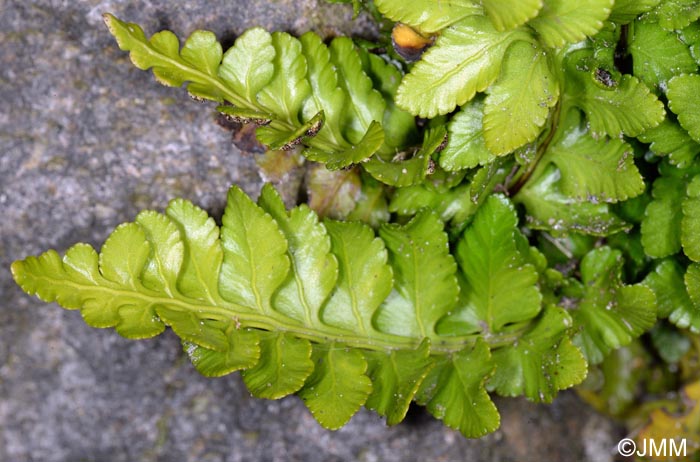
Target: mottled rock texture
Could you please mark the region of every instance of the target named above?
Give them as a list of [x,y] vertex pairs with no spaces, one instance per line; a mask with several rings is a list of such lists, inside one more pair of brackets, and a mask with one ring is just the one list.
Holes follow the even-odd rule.
[[503,422],[499,431],[479,441],[469,441],[416,408],[404,424],[389,429],[378,416],[362,410],[344,429],[333,433],[320,428],[295,396],[274,402],[251,399],[237,374],[214,380],[199,376],[184,357],[178,340],[170,332],[149,341],[127,341],[111,331],[86,328],[78,313],[64,311],[23,295],[10,279],[9,266],[13,260],[51,248],[63,251],[77,240],[99,245],[115,225],[131,219],[143,208],[163,209],[171,197],[184,197],[220,216],[228,186],[235,182],[254,195],[261,184],[252,155],[232,146],[231,134],[214,123],[213,106],[190,101],[184,91],[160,87],[149,73],[136,70],[110,37],[100,17],[109,11],[124,19],[140,23],[149,34],[166,27],[182,36],[198,28],[213,30],[227,45],[246,28],[257,25],[298,34],[311,29],[327,36],[340,33],[372,36],[369,21],[352,22],[349,8],[308,0],[198,0],[186,2],[104,0],[0,0],[0,417],[0,461],[82,462],[153,461],[344,461],[485,460],[489,461],[610,460],[621,429],[584,406],[572,393],[563,393],[552,406],[537,406],[522,400],[498,400]]

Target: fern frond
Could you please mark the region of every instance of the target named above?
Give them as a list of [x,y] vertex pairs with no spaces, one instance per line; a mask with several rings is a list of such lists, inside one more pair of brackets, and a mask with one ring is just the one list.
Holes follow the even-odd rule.
[[[332,170],[363,162],[379,151],[390,153],[407,146],[415,136],[416,127],[412,117],[394,106],[387,108],[387,102],[379,91],[387,78],[395,80],[388,90],[391,94],[398,82],[398,70],[374,58],[366,58],[347,37],[336,38],[327,47],[316,34],[308,33],[298,39],[281,32],[271,34],[260,28],[250,29],[238,38],[233,46],[224,53],[212,32],[196,31],[181,46],[173,32],[162,31],[147,39],[142,29],[136,24],[124,22],[107,13],[104,19],[120,48],[129,52],[134,66],[145,70],[151,68],[157,80],[165,85],[177,87],[187,84],[187,89],[193,96],[226,104],[218,107],[223,113],[243,122],[258,122],[257,138],[272,149],[284,149],[301,143],[305,148],[303,153],[312,160],[323,162]],[[379,87],[375,88],[368,71],[376,73]],[[390,138],[385,137],[383,125],[386,121],[390,129]],[[371,62],[367,70],[362,62],[367,59]]]
[[[83,243],[70,248],[62,259],[54,250],[12,264],[14,279],[27,292],[70,309],[79,309],[88,325],[114,328],[129,339],[156,336],[168,326],[183,340],[183,348],[202,375],[221,376],[242,369],[244,381],[255,396],[274,399],[298,392],[321,424],[338,429],[364,404],[386,416],[389,423],[401,422],[409,403],[417,396],[434,414],[469,437],[480,436],[498,427],[498,415],[485,387],[509,394],[524,394],[532,399],[551,398],[557,390],[582,381],[586,368],[583,358],[570,352],[568,327],[562,323],[540,342],[530,331],[545,322],[537,317],[541,309],[536,270],[521,253],[514,209],[504,197],[489,198],[459,242],[457,262],[449,252],[448,239],[438,215],[424,210],[405,225],[382,225],[378,237],[370,227],[356,222],[322,221],[305,205],[287,211],[275,190],[267,185],[256,204],[238,188],[231,188],[221,228],[200,209],[185,200],[173,200],[164,214],[144,211],[131,223],[118,226],[98,253]],[[536,349],[566,351],[566,368],[552,363],[559,373],[556,379],[521,353],[522,344]],[[521,364],[524,378],[533,384],[526,388],[502,387],[514,362]],[[511,303],[518,298],[528,299],[526,304]],[[494,270],[503,268],[500,279]],[[492,374],[498,379],[489,385]]]

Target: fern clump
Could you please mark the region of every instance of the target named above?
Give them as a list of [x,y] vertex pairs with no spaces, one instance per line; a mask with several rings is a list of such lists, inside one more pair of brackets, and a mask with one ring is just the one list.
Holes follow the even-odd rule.
[[[694,339],[700,329],[700,176],[699,59],[698,6],[695,1],[566,0],[451,2],[380,0],[351,3],[410,29],[421,38],[416,63],[405,63],[392,49],[388,35],[377,46],[359,46],[342,36],[327,43],[311,32],[298,37],[253,27],[225,51],[211,32],[195,31],[183,44],[168,30],[147,38],[140,27],[105,14],[106,26],[139,69],[151,69],[159,83],[186,88],[193,97],[217,102],[217,110],[238,122],[255,124],[257,139],[272,152],[293,152],[337,175],[354,175],[364,195],[335,221],[314,200],[288,210],[274,187],[265,185],[256,203],[235,186],[230,191],[221,226],[193,204],[177,198],[163,214],[147,211],[116,229],[99,252],[80,243],[61,256],[53,250],[12,264],[13,277],[26,292],[79,311],[91,327],[112,327],[128,338],[153,337],[169,326],[182,340],[184,350],[200,373],[219,377],[239,370],[253,395],[274,400],[296,392],[323,426],[337,430],[363,405],[385,416],[388,424],[400,423],[413,400],[468,437],[479,437],[499,428],[499,415],[490,394],[550,402],[559,391],[582,383],[590,371],[610,386],[616,379],[610,366],[620,348],[644,348],[640,337]],[[609,393],[589,379],[580,388],[581,395],[603,408]],[[689,346],[675,357],[656,341],[657,354],[677,364],[700,353]],[[686,370],[682,385],[700,378],[698,372]],[[403,38],[396,34],[392,44],[400,50]]]

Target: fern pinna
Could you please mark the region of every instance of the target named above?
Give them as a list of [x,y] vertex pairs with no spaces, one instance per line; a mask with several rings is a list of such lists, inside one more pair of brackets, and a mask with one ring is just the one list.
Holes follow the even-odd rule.
[[[219,377],[239,370],[253,395],[274,400],[296,392],[323,426],[338,429],[363,405],[386,417],[388,424],[400,423],[413,400],[469,438],[485,435],[499,427],[499,414],[489,395],[524,396],[535,402],[550,402],[560,390],[582,383],[590,367],[604,366],[612,351],[631,344],[663,317],[675,328],[700,331],[700,241],[696,233],[700,210],[700,120],[697,116],[700,8],[695,1],[548,0],[449,2],[381,0],[338,0],[413,28],[431,46],[411,67],[398,64],[390,49],[380,57],[342,37],[327,44],[310,32],[298,38],[254,28],[244,33],[226,53],[211,32],[196,31],[181,45],[169,30],[147,38],[139,26],[105,15],[109,29],[137,67],[151,70],[161,84],[185,86],[193,97],[216,101],[220,112],[239,122],[256,124],[256,138],[271,150],[293,150],[333,171],[352,172],[370,194],[356,216],[370,222],[331,220],[304,204],[287,211],[274,186],[264,185],[257,204],[235,186],[230,189],[221,227],[196,206],[178,198],[162,214],[146,210],[113,232],[99,252],[81,243],[61,256],[53,250],[12,264],[14,278],[25,291],[79,312],[91,327],[113,327],[126,338],[151,338],[169,326],[182,340],[184,350],[201,374]],[[632,66],[620,66],[621,53],[633,60]]]

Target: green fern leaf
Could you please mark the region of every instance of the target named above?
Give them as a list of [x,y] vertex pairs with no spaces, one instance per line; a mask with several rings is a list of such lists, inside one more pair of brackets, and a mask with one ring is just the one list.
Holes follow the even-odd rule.
[[427,118],[451,112],[456,106],[461,105],[472,99],[477,91],[484,91],[498,76],[502,58],[509,45],[516,39],[529,40],[527,33],[518,29],[506,32],[498,32],[487,18],[480,16],[471,16],[444,30],[433,47],[429,49],[404,78],[397,92],[397,104],[413,114]]
[[[457,266],[449,251],[447,235],[435,213],[423,211],[405,225],[382,225],[378,238],[368,226],[359,223],[321,222],[305,205],[286,212],[278,195],[266,185],[257,205],[238,188],[231,188],[220,231],[203,211],[182,200],[173,201],[164,215],[145,211],[132,223],[119,226],[107,240],[100,254],[80,243],[67,251],[63,260],[53,251],[12,264],[14,278],[26,292],[80,311],[88,322],[99,327],[115,327],[120,334],[133,338],[153,337],[169,326],[183,340],[183,348],[202,375],[221,376],[241,369],[244,382],[254,396],[275,399],[298,392],[319,422],[329,428],[341,427],[364,403],[386,416],[389,423],[399,423],[414,398],[426,403],[432,412],[468,436],[480,436],[498,426],[498,414],[483,385],[494,369],[487,341],[504,357],[511,338],[528,339],[529,324],[540,310],[536,270],[520,252],[528,248],[515,227],[514,209],[503,197],[488,200],[463,238],[460,277],[470,283],[462,297],[474,303],[491,331],[471,336],[466,330],[439,322],[455,309],[458,295]],[[505,303],[512,298],[493,291],[485,296],[479,283],[492,270],[479,265],[515,265],[506,269],[520,296],[531,297],[524,307],[512,304],[509,313],[494,305],[498,315],[489,317],[486,297],[497,296],[495,303]],[[565,384],[541,382],[538,388],[516,392],[549,396]],[[577,367],[569,351],[564,356],[573,370]],[[555,344],[548,340],[546,346],[533,344],[533,348],[549,348]],[[500,329],[511,322],[516,328]],[[557,337],[561,346],[567,339]]]
[[299,117],[304,100],[309,96],[311,89],[306,77],[307,71],[306,59],[302,56],[301,44],[298,40],[285,33],[276,32],[272,34],[271,44],[275,51],[273,62],[273,76],[270,81],[257,92],[256,97],[261,106],[292,126],[299,125]]
[[385,139],[386,149],[379,154],[393,155],[397,149],[402,149],[406,146],[413,146],[419,139],[415,117],[408,112],[398,107],[395,101],[396,94],[403,75],[394,63],[388,62],[383,58],[363,50],[359,50],[363,65],[364,72],[369,76],[373,83],[374,88],[382,94],[386,106],[382,123],[385,133]]
[[492,374],[494,366],[488,347],[482,342],[478,342],[472,350],[466,349],[457,353],[446,359],[431,370],[418,394],[417,401],[422,404],[436,417],[452,428],[459,429],[465,436],[473,438],[482,436],[495,430],[500,425],[500,417],[484,386],[485,380]]
[[544,4],[544,0],[519,0],[515,1],[511,0],[482,0],[482,4],[486,15],[493,23],[497,30],[502,31],[514,28],[526,23],[529,20],[537,16]]
[[613,138],[618,138],[623,134],[629,136],[636,136],[648,129],[657,126],[664,119],[664,108],[662,103],[650,92],[648,88],[635,77],[625,74],[613,88],[603,88],[596,82],[595,78],[587,75],[581,79],[583,91],[579,95],[577,102],[587,115],[593,136],[599,136],[605,134]]
[[[465,332],[498,332],[507,324],[520,322],[534,318],[540,310],[541,295],[536,285],[538,277],[535,268],[523,260],[516,243],[516,234],[517,217],[511,205],[500,196],[491,196],[477,212],[472,226],[467,230],[457,246],[457,259],[464,277],[463,284],[464,299],[459,308],[441,321],[438,332],[460,331]],[[517,305],[518,310],[511,309]]]
[[571,112],[561,128],[558,134],[541,160],[541,164],[551,162],[558,166],[561,173],[559,184],[562,193],[577,200],[586,200],[593,203],[623,201],[641,194],[644,190],[644,182],[635,164],[632,147],[620,139],[596,139],[588,133],[583,123],[575,112]]
[[613,6],[609,19],[610,21],[623,24],[627,24],[631,22],[641,14],[645,13],[655,8],[662,0],[616,0]]
[[331,153],[311,148],[305,151],[305,156],[312,161],[322,162],[326,163],[326,167],[331,170],[335,170],[347,167],[353,164],[362,162],[368,159],[381,148],[385,140],[385,135],[382,127],[378,121],[372,121],[369,126],[366,132],[356,145],[351,146],[343,151]]
[[357,350],[349,350],[342,348],[336,348],[331,343],[327,350],[315,347],[313,356],[314,370],[303,388],[299,391],[299,395],[319,423],[329,429],[334,430],[344,426],[366,401],[372,390],[372,382],[365,374],[367,367],[367,363],[362,353]]
[[700,143],[700,115],[697,110],[700,87],[700,75],[682,75],[672,78],[668,83],[667,95],[669,100],[669,108],[678,116],[678,120],[680,124],[690,135],[694,141]]
[[294,337],[292,334],[278,333],[261,336],[260,344],[260,359],[258,363],[249,369],[242,371],[243,380],[253,396],[270,399],[278,399],[298,391],[303,387],[307,379],[314,370],[314,364],[311,358],[312,350],[311,343],[306,339]]
[[183,347],[197,371],[206,377],[221,377],[236,371],[254,367],[260,359],[261,352],[259,335],[256,331],[236,329],[234,324],[230,324],[223,329],[226,336],[227,347],[222,350],[210,349],[191,342],[183,341]]
[[434,365],[433,361],[429,354],[429,342],[426,338],[415,351],[406,350],[402,351],[380,352],[367,353],[366,358],[369,365],[368,374],[375,386],[366,403],[366,407],[386,417],[388,425],[395,425],[402,421],[421,384]]
[[483,127],[484,107],[483,97],[476,97],[460,109],[448,123],[448,142],[444,150],[440,153],[439,162],[441,167],[449,171],[454,171],[471,168],[491,162],[496,156],[486,146]]
[[504,62],[499,79],[488,89],[485,101],[483,120],[484,136],[487,148],[495,155],[506,154],[534,140],[542,130],[551,107],[557,103],[559,94],[558,82],[550,70],[545,52],[529,43],[520,40],[511,45],[503,58]]
[[609,16],[615,0],[544,0],[544,5],[537,16],[529,22],[530,26],[536,30],[545,46],[552,47],[561,47],[568,43],[574,43],[582,40],[587,36],[593,36],[603,27],[603,23]]
[[650,18],[658,21],[661,26],[669,31],[674,30],[683,29],[693,22],[700,18],[700,1],[696,0],[663,0],[654,10],[650,12]]
[[444,191],[431,187],[425,184],[399,188],[392,197],[389,206],[389,211],[405,216],[413,216],[421,209],[428,208],[439,214],[443,222],[451,222],[455,225],[466,221],[476,212],[476,204],[471,200],[469,183]]
[[351,40],[344,37],[333,39],[329,48],[331,60],[338,73],[341,87],[347,93],[349,105],[341,118],[341,123],[345,128],[346,138],[352,143],[357,144],[365,136],[373,122],[382,122],[386,103],[379,92],[373,88],[371,79],[364,73],[361,60]]
[[668,178],[660,177],[654,181],[652,192],[653,200],[647,205],[644,218],[641,224],[642,243],[646,254],[655,258],[662,258],[673,254],[679,251],[681,247],[680,234],[679,230],[682,217],[681,206],[685,190],[685,184],[672,177]]
[[656,179],[654,183],[652,193],[654,200],[647,205],[644,218],[641,224],[642,242],[646,254],[655,258],[662,258],[678,252],[682,247],[685,253],[692,261],[700,261],[700,243],[697,236],[697,228],[700,223],[700,194],[697,190],[700,186],[700,175],[695,175],[697,169],[691,169],[687,171],[672,169],[663,169],[662,174],[667,174]]
[[644,143],[651,143],[650,148],[652,152],[659,156],[667,156],[670,163],[679,168],[687,168],[692,164],[695,158],[700,151],[700,145],[691,138],[686,130],[684,130],[676,121],[669,119],[669,114],[658,126],[648,129],[637,138]]
[[634,75],[651,88],[664,88],[669,80],[676,75],[695,72],[698,66],[690,53],[689,47],[681,41],[677,33],[665,30],[657,23],[648,21],[638,20],[634,24],[633,33],[629,45],[629,50],[633,61]]
[[683,216],[680,229],[681,233],[680,238],[685,255],[695,262],[700,262],[700,233],[697,232],[700,230],[700,175],[696,175],[688,184],[686,190],[686,197],[682,204],[682,210]]
[[306,33],[299,38],[303,54],[306,60],[308,72],[308,78],[311,89],[311,96],[305,100],[302,112],[305,119],[309,119],[319,112],[324,112],[326,122],[316,136],[320,140],[324,140],[327,144],[341,148],[346,148],[350,146],[344,136],[342,129],[342,117],[343,109],[347,100],[347,95],[338,85],[338,78],[336,70],[330,61],[330,53],[319,36],[313,33]]
[[483,10],[479,4],[470,0],[447,0],[437,3],[433,0],[419,0],[408,3],[402,0],[375,0],[375,6],[381,14],[394,21],[410,25],[426,33],[437,32],[467,17],[481,14]]
[[338,264],[336,258],[330,253],[331,243],[325,228],[318,220],[317,216],[305,205],[294,209],[288,214],[281,198],[271,185],[266,185],[260,194],[259,204],[277,223],[288,241],[288,256],[291,263],[291,270],[285,280],[275,293],[273,303],[276,310],[309,326],[317,326],[321,323],[320,312],[321,308],[335,286],[338,273]]
[[[271,303],[273,294],[286,278],[290,263],[287,253],[287,241],[273,218],[254,204],[247,195],[237,188],[232,188],[229,193],[228,204],[224,212],[221,240],[224,255],[219,282],[219,291],[226,300],[249,307],[254,307],[257,311],[268,314],[272,312]],[[258,238],[261,234],[267,237],[263,240]]]
[[580,292],[575,293],[576,306],[570,310],[574,323],[574,330],[579,332],[574,336],[574,343],[581,349],[589,363],[598,364],[612,350],[628,344],[652,326],[656,319],[656,300],[653,292],[644,285],[623,285],[619,278],[623,262],[621,253],[608,247],[601,247],[588,253],[582,260],[580,269],[582,278]]
[[561,172],[551,164],[537,179],[531,181],[518,193],[515,200],[525,206],[526,212],[525,220],[529,227],[533,229],[546,230],[556,235],[573,232],[599,236],[605,236],[621,231],[629,230],[630,226],[613,212],[609,204],[605,203],[599,203],[595,204],[589,201],[580,201],[562,193],[560,186]]
[[455,275],[456,265],[449,252],[447,236],[442,230],[443,226],[435,214],[424,212],[412,219],[406,226],[386,225],[380,229],[380,235],[385,242],[389,251],[389,257],[392,267],[396,268],[394,290],[379,309],[375,322],[381,330],[403,336],[420,337],[436,337],[435,325],[456,302],[459,289]]
[[421,183],[427,176],[431,167],[432,155],[440,149],[444,142],[446,135],[446,131],[443,125],[435,124],[437,127],[427,129],[424,133],[424,140],[421,149],[416,152],[411,159],[387,162],[382,160],[377,156],[366,161],[363,165],[366,171],[375,178],[385,184],[400,187],[405,187]]
[[378,335],[373,322],[373,317],[378,307],[388,295],[393,284],[393,276],[391,268],[387,263],[388,255],[383,241],[377,238],[369,227],[359,223],[348,223],[327,221],[325,225],[331,238],[332,250],[338,260],[339,268],[338,285],[323,309],[322,318],[325,323],[341,328],[357,330],[360,334],[369,336]]
[[572,324],[571,317],[561,308],[549,307],[544,310],[535,324],[513,344],[513,348],[499,348],[491,351],[496,367],[495,372],[487,384],[489,388],[504,396],[514,396],[523,395],[531,400],[541,402],[551,402],[559,390],[568,388],[583,381],[587,373],[587,364],[580,350],[573,345],[568,335],[568,331]]
[[[256,98],[257,93],[271,81],[275,73],[274,62],[276,51],[272,44],[272,38],[270,34],[261,28],[254,28],[247,31],[239,37],[233,47],[227,50],[223,58],[219,72],[220,77],[233,91],[235,95],[241,95],[242,102],[234,97],[234,101],[228,100],[233,104],[251,109],[257,109]],[[118,40],[118,35],[114,34]]]
[[684,279],[685,284],[688,294],[696,309],[700,308],[700,264],[694,263],[689,265],[685,274]]
[[[129,51],[133,63],[141,69],[151,68],[159,81],[170,86],[179,86],[189,81],[188,90],[195,96],[233,104],[219,106],[219,110],[237,120],[261,124],[256,133],[259,140],[272,149],[287,149],[301,143],[308,148],[304,152],[310,159],[328,163],[329,168],[337,169],[361,162],[380,150],[387,152],[411,142],[415,125],[409,115],[397,109],[393,102],[385,117],[386,102],[364,70],[360,53],[348,38],[336,38],[328,48],[314,34],[306,34],[300,40],[281,32],[271,34],[259,28],[249,30],[238,38],[233,46],[222,55],[221,46],[210,32],[197,31],[186,41],[181,51],[176,36],[168,31],[159,32],[149,41],[137,25],[123,22],[107,14],[105,20],[121,49]],[[371,65],[385,91],[395,91],[398,82],[397,71],[368,58]],[[381,123],[385,118],[390,126],[391,143],[385,146],[385,138]],[[383,79],[396,80],[392,85]]]
[[655,293],[657,301],[657,317],[662,318],[667,318],[674,324],[681,328],[687,328],[696,333],[700,332],[700,304],[695,303],[689,296],[684,279],[683,268],[673,258],[661,260],[645,278],[643,283]]

